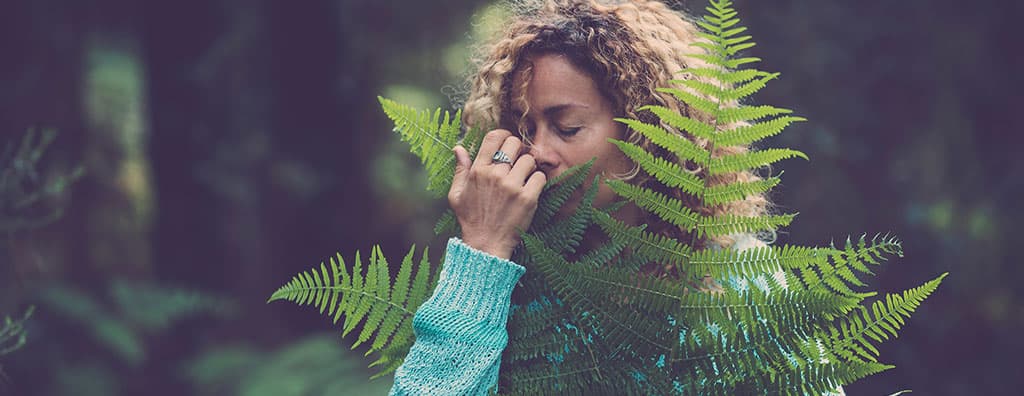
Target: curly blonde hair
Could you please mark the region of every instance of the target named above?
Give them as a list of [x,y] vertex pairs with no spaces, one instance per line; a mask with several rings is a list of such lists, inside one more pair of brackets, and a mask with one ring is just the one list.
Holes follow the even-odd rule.
[[[530,64],[523,60],[530,56],[551,53],[563,54],[575,66],[592,77],[603,94],[614,104],[617,115],[656,124],[706,147],[710,144],[662,123],[653,113],[638,110],[645,105],[660,105],[701,121],[712,122],[710,116],[690,107],[669,94],[658,92],[656,88],[672,86],[671,79],[699,79],[686,72],[686,68],[708,66],[705,62],[686,56],[704,53],[704,49],[691,45],[699,40],[697,27],[690,17],[660,2],[643,0],[530,0],[507,3],[512,16],[501,31],[478,49],[479,53],[475,60],[476,72],[469,79],[469,93],[464,105],[464,123],[480,128],[498,126],[522,133],[524,115],[519,119],[512,119],[511,106],[513,102],[512,92],[526,92],[523,86],[512,87],[528,83],[529,78],[512,78],[517,72],[529,74]],[[700,200],[678,189],[669,189],[637,169],[623,178],[631,183],[651,188],[682,200],[690,208],[706,215],[731,214],[755,217],[767,213],[770,204],[764,195],[751,196],[742,201],[711,207],[700,205]],[[706,171],[695,163],[681,160],[633,130],[627,130],[624,139],[681,165],[687,171],[706,177]],[[683,229],[666,223],[653,214],[647,214],[648,229],[683,240],[694,237]],[[760,176],[748,171],[710,177],[709,185],[760,180]],[[697,248],[709,244],[725,248],[733,247],[737,240],[732,236],[720,236],[707,241],[694,239]],[[749,151],[748,146],[713,147],[712,157]]]

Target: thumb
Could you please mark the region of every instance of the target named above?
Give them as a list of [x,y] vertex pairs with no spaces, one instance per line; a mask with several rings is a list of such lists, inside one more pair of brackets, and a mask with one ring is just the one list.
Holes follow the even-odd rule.
[[465,180],[468,175],[472,163],[468,152],[463,146],[454,146],[453,151],[455,156],[456,162],[452,185],[453,189],[456,185],[460,187],[465,184]]

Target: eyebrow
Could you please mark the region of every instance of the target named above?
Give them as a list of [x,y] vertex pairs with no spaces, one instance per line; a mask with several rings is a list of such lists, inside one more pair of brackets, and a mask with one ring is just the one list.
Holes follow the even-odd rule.
[[[591,107],[585,104],[577,103],[565,103],[551,106],[543,109],[542,112],[546,117],[551,117],[567,109],[574,107],[584,108],[585,109]],[[521,115],[523,110],[517,108],[513,108],[512,111],[514,114]]]
[[589,106],[583,104],[575,103],[567,103],[565,104],[561,104],[549,107],[544,109],[542,113],[549,117],[550,117],[567,109],[572,107],[589,108]]

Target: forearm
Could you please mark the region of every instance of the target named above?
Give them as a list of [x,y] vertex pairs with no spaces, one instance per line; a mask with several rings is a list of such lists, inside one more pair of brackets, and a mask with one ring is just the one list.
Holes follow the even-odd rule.
[[441,394],[464,395],[484,394],[496,384],[500,363],[500,356],[508,341],[506,326],[512,289],[525,270],[522,266],[476,250],[453,238],[449,242],[439,282],[432,296],[418,309],[413,322],[416,340],[404,362],[397,371],[391,394]]

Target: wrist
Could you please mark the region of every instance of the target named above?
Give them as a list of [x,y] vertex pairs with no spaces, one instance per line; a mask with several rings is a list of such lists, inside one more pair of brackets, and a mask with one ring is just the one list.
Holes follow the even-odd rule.
[[476,240],[464,237],[462,240],[468,246],[480,251],[502,259],[509,260],[511,257],[515,244],[488,241],[484,240]]

